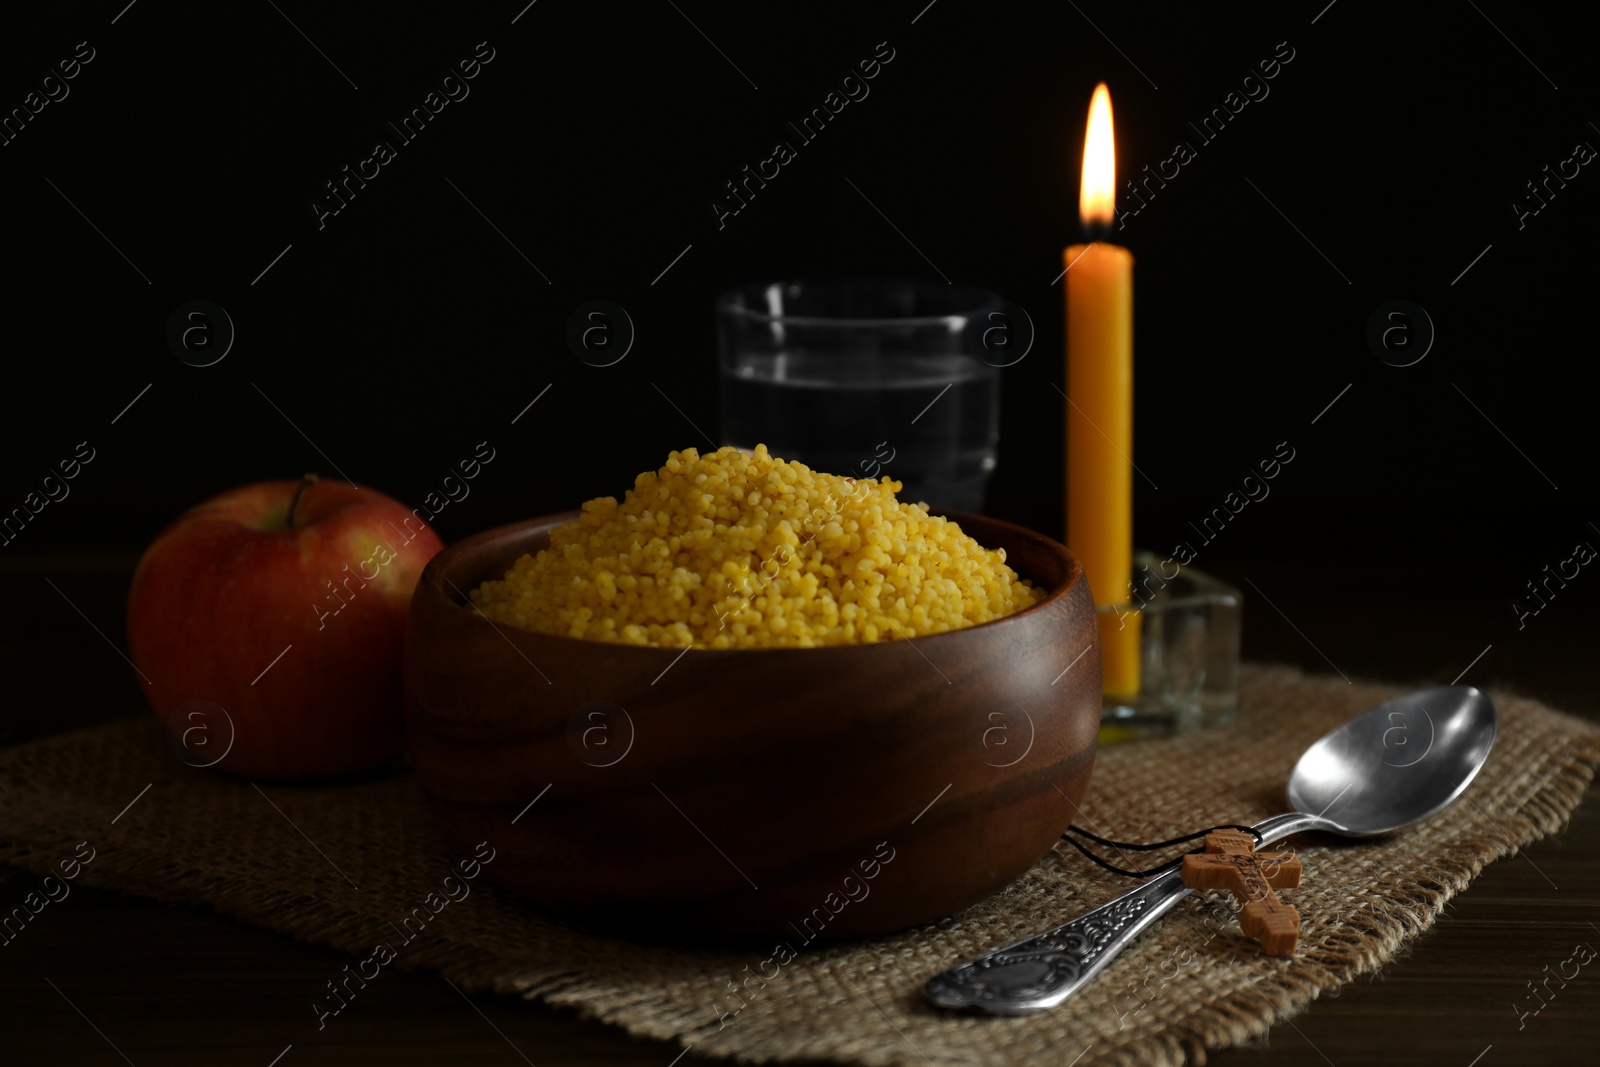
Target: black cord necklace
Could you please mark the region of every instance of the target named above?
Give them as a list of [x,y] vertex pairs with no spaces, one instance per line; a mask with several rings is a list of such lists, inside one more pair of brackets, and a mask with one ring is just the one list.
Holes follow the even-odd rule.
[[[1091,851],[1081,842],[1071,835],[1076,834],[1098,845],[1124,851],[1156,851],[1201,838],[1215,830],[1230,829],[1251,834],[1259,847],[1261,836],[1253,827],[1231,824],[1223,824],[1165,841],[1146,844],[1115,841],[1071,825],[1061,837],[1094,863],[1111,872],[1125,877],[1144,878],[1162,875],[1177,869],[1182,863],[1182,855],[1162,864],[1145,870],[1130,870],[1113,864]],[[1186,850],[1186,854],[1196,854],[1204,851],[1203,847]]]

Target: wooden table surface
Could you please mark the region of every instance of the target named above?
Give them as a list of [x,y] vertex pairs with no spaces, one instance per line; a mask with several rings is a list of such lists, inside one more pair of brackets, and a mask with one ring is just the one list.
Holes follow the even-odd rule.
[[[186,1064],[306,1067],[317,1064],[618,1064],[668,1067],[682,1050],[674,1044],[639,1040],[566,1011],[489,996],[464,997],[434,973],[399,973],[365,993],[354,1010],[320,1033],[308,1024],[307,990],[317,988],[346,957],[209,914],[77,886],[0,950],[0,1064]],[[1491,866],[1400,959],[1274,1028],[1259,1045],[1217,1054],[1221,1065],[1428,1063],[1474,1066],[1593,1063],[1600,1030],[1600,964],[1553,989],[1538,1015],[1517,1016],[1532,1004],[1528,984],[1552,975],[1580,942],[1600,948],[1600,815],[1591,795],[1565,833]],[[1574,613],[1515,634],[1492,610],[1410,572],[1377,577],[1322,568],[1310,585],[1299,570],[1252,563],[1249,572],[1283,614],[1256,609],[1247,615],[1246,656],[1327,671],[1326,651],[1347,675],[1420,684],[1448,682],[1485,644],[1494,646],[1463,679],[1476,685],[1511,687],[1577,714],[1600,719],[1600,622]],[[0,590],[11,609],[0,627],[0,674],[8,697],[0,708],[0,743],[12,744],[79,727],[147,713],[125,663],[107,642],[121,640],[121,608],[133,559],[118,555],[41,555],[0,561]],[[20,900],[36,881],[32,875],[0,867],[0,901]],[[1405,591],[1387,602],[1391,624],[1375,627],[1368,587]]]

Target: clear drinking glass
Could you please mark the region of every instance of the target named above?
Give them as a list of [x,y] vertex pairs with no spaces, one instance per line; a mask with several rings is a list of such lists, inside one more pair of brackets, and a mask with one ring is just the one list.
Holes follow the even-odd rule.
[[900,498],[946,509],[981,512],[986,479],[994,467],[998,430],[999,368],[1009,360],[1009,307],[995,294],[973,287],[919,280],[776,281],[735,287],[717,301],[722,442],[748,449],[763,442],[772,453],[827,473],[862,478],[891,477],[904,483]]

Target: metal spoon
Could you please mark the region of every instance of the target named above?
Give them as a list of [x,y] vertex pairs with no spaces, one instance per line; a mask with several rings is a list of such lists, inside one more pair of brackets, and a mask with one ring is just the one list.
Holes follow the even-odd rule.
[[[1432,816],[1455,800],[1466,788],[1486,760],[1496,736],[1497,716],[1490,698],[1472,686],[1436,687],[1390,700],[1336,728],[1311,746],[1296,764],[1287,787],[1290,812],[1265,819],[1255,827],[1262,848],[1299,832],[1321,830],[1355,838],[1387,834]],[[1023,1014],[1056,1006],[1075,994],[1144,930],[1191,892],[1176,872],[1158,877],[1063,925],[964,962],[928,980],[923,991],[934,1004],[950,1009],[975,1008],[995,1014]]]

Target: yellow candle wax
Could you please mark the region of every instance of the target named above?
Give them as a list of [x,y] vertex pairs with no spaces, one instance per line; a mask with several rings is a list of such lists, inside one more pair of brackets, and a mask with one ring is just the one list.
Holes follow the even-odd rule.
[[[1132,571],[1132,255],[1127,249],[1105,242],[1071,246],[1064,251],[1066,310],[1066,543],[1082,563],[1097,605],[1125,604]],[[1080,208],[1086,225],[1108,227],[1113,217],[1115,169],[1109,93],[1103,83],[1095,91],[1086,135]],[[1122,611],[1100,614],[1104,694],[1127,699],[1139,693],[1139,615]]]

